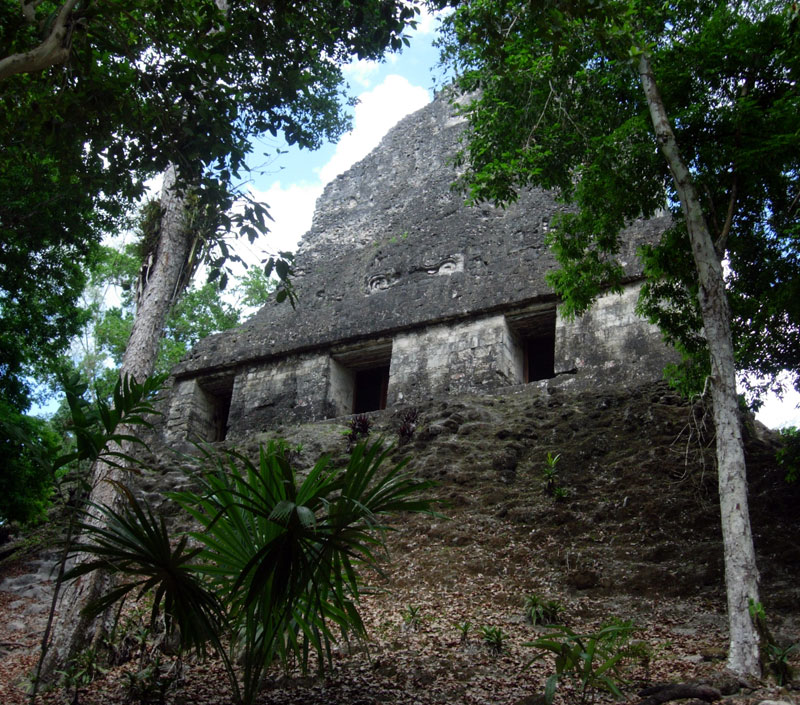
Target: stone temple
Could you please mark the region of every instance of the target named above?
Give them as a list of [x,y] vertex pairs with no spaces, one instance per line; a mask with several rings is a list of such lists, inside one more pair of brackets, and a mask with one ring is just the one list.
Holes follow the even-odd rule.
[[270,302],[240,328],[204,339],[174,371],[166,423],[166,438],[217,441],[268,429],[279,424],[326,419],[420,402],[433,397],[525,385],[545,390],[558,386],[580,389],[582,385],[622,385],[660,379],[665,362],[673,356],[656,329],[633,313],[642,273],[636,248],[657,238],[667,224],[665,219],[638,222],[628,229],[620,257],[628,277],[623,294],[605,294],[585,316],[568,321],[558,314],[556,297],[545,281],[545,273],[556,265],[544,241],[551,219],[562,207],[548,191],[530,190],[508,209],[464,206],[463,195],[450,189],[456,175],[452,162],[463,127],[446,98],[440,98],[395,126],[371,154],[329,184],[317,203],[312,227],[302,240],[296,258],[298,307]]

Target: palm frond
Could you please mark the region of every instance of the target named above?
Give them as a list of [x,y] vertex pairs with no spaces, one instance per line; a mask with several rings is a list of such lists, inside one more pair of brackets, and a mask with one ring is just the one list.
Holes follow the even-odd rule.
[[309,656],[315,653],[321,666],[329,661],[337,633],[364,635],[364,626],[358,611],[359,587],[357,568],[366,565],[379,570],[379,553],[385,550],[382,533],[389,528],[385,516],[401,511],[431,512],[431,502],[422,495],[432,485],[404,473],[405,460],[384,471],[383,466],[391,450],[380,441],[355,445],[346,469],[335,469],[324,455],[299,483],[283,443],[273,443],[261,448],[257,465],[239,453],[229,451],[214,460],[214,467],[203,472],[199,491],[171,494],[204,528],[191,535],[204,546],[195,567],[214,583],[234,622],[234,645],[244,650],[243,696],[246,701],[255,696],[265,668],[276,657],[285,663],[294,658],[307,668]]
[[163,518],[156,519],[149,506],[142,505],[128,488],[118,483],[117,488],[126,502],[119,512],[103,505],[91,504],[80,524],[84,539],[75,546],[75,550],[91,557],[78,563],[64,575],[65,579],[72,579],[99,569],[122,578],[122,582],[86,607],[87,613],[95,615],[135,592],[137,597],[152,589],[157,595],[151,611],[151,623],[156,623],[162,610],[169,630],[177,629],[184,647],[204,652],[208,642],[221,649],[219,637],[225,623],[225,610],[215,594],[207,588],[192,562],[200,552],[200,548],[187,550],[187,537],[182,537],[173,546]]

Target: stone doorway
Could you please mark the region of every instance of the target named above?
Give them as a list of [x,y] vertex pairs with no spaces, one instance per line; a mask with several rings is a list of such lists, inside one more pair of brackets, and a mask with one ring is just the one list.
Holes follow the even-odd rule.
[[383,339],[335,349],[331,354],[332,365],[329,399],[333,403],[336,415],[360,414],[385,409],[387,404],[390,378],[390,367],[392,352],[392,340]]
[[228,428],[228,421],[233,393],[233,376],[214,380],[201,381],[199,385],[205,399],[206,413],[202,415],[206,418],[204,433],[201,431],[198,435],[205,436],[205,440],[209,442],[220,442],[226,439]]
[[555,374],[556,303],[542,305],[517,313],[506,315],[506,319],[518,345],[518,353],[521,359],[520,381],[524,383],[553,378]]
[[358,414],[385,409],[387,401],[389,378],[389,365],[381,367],[356,371],[354,382],[353,401],[353,413]]

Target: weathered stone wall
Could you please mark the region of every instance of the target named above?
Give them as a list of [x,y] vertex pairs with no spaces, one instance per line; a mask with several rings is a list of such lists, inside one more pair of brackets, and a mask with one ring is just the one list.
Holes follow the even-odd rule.
[[209,403],[198,382],[197,377],[174,382],[171,392],[169,409],[167,419],[166,430],[169,436],[177,438],[184,438],[193,437],[207,440],[207,429],[211,423]]
[[[244,366],[233,379],[219,375],[185,379],[175,383],[167,431],[174,437],[194,436],[214,441],[214,418],[221,395],[211,393],[227,379],[233,391],[227,425],[235,436],[285,423],[331,418],[352,413],[356,370],[367,367],[377,359],[390,365],[387,404],[416,403],[438,397],[472,391],[490,391],[525,383],[524,322],[554,310],[554,306],[539,306],[537,310],[494,314],[439,323],[396,334],[392,340],[383,339],[348,348],[334,347]],[[602,296],[590,312],[571,321],[555,315],[552,340],[553,378],[533,382],[544,387],[571,384],[576,376],[582,386],[617,384],[654,380],[674,354],[660,343],[660,332],[633,313],[639,285],[628,285],[622,293]]]
[[331,361],[327,354],[307,353],[261,364],[250,365],[237,374],[236,394],[231,405],[229,425],[233,435],[253,429],[264,428],[275,423],[324,418],[339,415],[328,400]]
[[[556,265],[544,239],[553,216],[563,208],[548,191],[532,190],[522,192],[518,201],[504,210],[488,205],[465,207],[462,195],[450,189],[456,173],[451,164],[462,127],[452,116],[448,101],[440,99],[399,123],[374,152],[328,185],[318,202],[312,227],[303,239],[297,258],[298,307],[269,304],[241,328],[204,339],[176,369],[178,377],[326,346],[339,341],[353,341],[381,334],[389,334],[471,314],[491,313],[506,307],[554,297],[544,275]],[[635,251],[642,243],[655,241],[665,226],[665,218],[636,223],[627,232],[620,257],[632,281],[641,273]]]
[[229,373],[222,373],[190,378],[175,381],[170,394],[170,401],[166,419],[166,432],[169,437],[182,439],[189,438],[211,442],[216,441],[225,436],[225,429],[229,425],[228,414],[231,404],[231,399],[237,397],[237,386],[242,380]]
[[389,403],[412,402],[438,395],[449,394],[481,389],[493,389],[521,382],[521,358],[509,327],[502,313],[473,320],[445,323],[399,334],[394,340],[389,393]]
[[571,321],[564,321],[559,317],[556,332],[556,372],[595,370],[611,381],[658,380],[666,363],[676,360],[676,353],[662,342],[662,337],[658,328],[635,314],[635,306],[640,288],[638,284],[626,286],[622,294],[607,294],[600,297],[586,314]]
[[[633,224],[625,234],[620,258],[630,283],[622,296],[603,296],[591,312],[572,322],[556,316],[556,299],[544,276],[556,265],[545,241],[550,222],[563,208],[549,191],[527,190],[508,209],[464,206],[463,196],[450,188],[457,174],[451,165],[463,127],[446,100],[440,99],[396,125],[375,151],[327,186],[317,205],[312,229],[304,236],[296,261],[297,308],[269,303],[241,328],[204,339],[177,368],[167,430],[174,438],[195,434],[211,439],[220,418],[227,418],[227,427],[235,436],[286,422],[334,417],[352,413],[362,371],[375,367],[388,368],[388,405],[474,390],[490,390],[544,377],[583,375],[588,380],[600,373],[605,383],[658,378],[669,354],[656,330],[633,314],[641,267],[634,253],[641,244],[656,240],[667,223],[663,218]],[[548,373],[529,374],[539,354]]]

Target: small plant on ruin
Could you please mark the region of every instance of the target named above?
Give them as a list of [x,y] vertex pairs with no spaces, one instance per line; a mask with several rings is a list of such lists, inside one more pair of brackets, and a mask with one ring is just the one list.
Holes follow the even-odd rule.
[[372,423],[371,419],[365,414],[360,414],[352,417],[349,422],[348,426],[348,430],[345,434],[348,442],[348,447],[352,447],[369,436]]
[[303,443],[298,443],[290,447],[287,443],[286,445],[286,454],[289,461],[295,463],[299,461],[303,450]]
[[756,602],[749,598],[748,610],[755,623],[761,639],[762,649],[762,659],[766,668],[775,678],[778,685],[783,685],[793,679],[793,672],[789,663],[789,657],[793,651],[800,649],[800,642],[782,646],[778,644],[768,627],[766,612],[761,602]]
[[545,600],[534,594],[525,597],[525,616],[532,625],[547,625],[559,623],[564,610],[563,605],[555,600]]
[[567,487],[557,486],[553,491],[552,495],[554,500],[558,501],[562,501],[570,497],[570,491]]
[[[573,693],[576,702],[584,705],[593,701],[598,690],[605,690],[617,697],[622,697],[620,686],[625,685],[624,672],[631,659],[637,659],[638,646],[632,646],[631,637],[635,629],[631,621],[614,620],[602,626],[598,631],[581,636],[566,626],[554,626],[552,631],[525,645],[541,650],[531,660],[536,661],[551,653],[555,658],[555,670],[545,682],[545,699],[548,704],[552,703],[559,681],[572,681],[575,686]],[[634,642],[638,645],[644,642]]]
[[166,702],[167,694],[178,685],[182,677],[182,663],[179,659],[169,664],[162,663],[160,654],[156,653],[140,670],[125,672],[125,687],[128,702],[137,702],[141,705],[149,705],[155,703],[162,705]]
[[421,623],[422,618],[420,612],[420,608],[417,606],[408,606],[403,614],[404,629],[416,631]]
[[66,669],[57,673],[61,676],[60,684],[71,696],[71,705],[79,705],[81,689],[87,686],[96,679],[104,675],[108,671],[99,664],[99,652],[94,648],[88,648],[78,654],[69,663]]
[[468,641],[470,632],[472,628],[472,624],[468,621],[465,621],[456,625],[460,635],[460,641],[463,645]]
[[[115,664],[125,663],[136,659],[136,667],[123,673],[123,679],[126,695],[126,702],[142,705],[165,704],[168,693],[175,691],[182,679],[183,669],[179,641],[176,633],[169,635],[164,621],[160,618],[154,623],[147,618],[147,611],[152,608],[152,592],[144,602],[149,605],[148,610],[142,610],[138,603],[130,611],[122,626],[122,635],[111,648]],[[173,653],[178,651],[178,657],[165,662],[161,656],[166,653]]]
[[416,429],[419,413],[417,408],[413,407],[405,412],[401,418],[398,433],[400,446],[410,442]]
[[565,499],[569,496],[569,490],[558,485],[558,463],[562,454],[553,454],[549,450],[545,459],[545,464],[542,472],[544,492],[558,501]]
[[792,680],[794,675],[793,670],[789,663],[789,658],[792,653],[800,649],[800,642],[796,642],[789,645],[783,646],[773,643],[768,643],[765,648],[766,656],[766,664],[767,668],[775,678],[777,685],[782,686],[786,684]]
[[548,451],[545,461],[545,465],[542,472],[544,485],[544,489],[547,494],[552,496],[557,486],[558,469],[557,465],[560,458],[560,454],[553,455],[552,452]]
[[509,635],[499,627],[483,626],[480,631],[485,646],[494,654],[499,655],[504,651],[505,642]]

